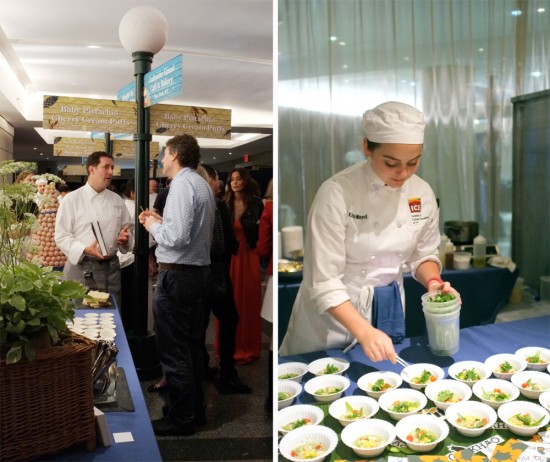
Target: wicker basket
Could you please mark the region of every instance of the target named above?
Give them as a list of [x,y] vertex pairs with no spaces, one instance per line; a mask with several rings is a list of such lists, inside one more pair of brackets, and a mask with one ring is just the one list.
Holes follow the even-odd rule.
[[18,363],[6,365],[5,358],[0,358],[0,416],[1,426],[0,461],[23,461],[58,452],[75,444],[84,444],[87,450],[91,451],[95,449],[96,439],[93,403],[92,372],[92,350],[96,343],[82,336],[75,334],[61,345],[39,350],[32,363],[23,359]]

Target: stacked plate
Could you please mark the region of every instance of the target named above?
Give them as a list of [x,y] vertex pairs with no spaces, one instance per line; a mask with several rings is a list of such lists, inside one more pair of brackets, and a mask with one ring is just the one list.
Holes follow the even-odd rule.
[[82,317],[75,317],[72,323],[67,323],[70,330],[74,332],[94,340],[106,340],[113,341],[116,336],[116,327],[113,313],[87,313]]

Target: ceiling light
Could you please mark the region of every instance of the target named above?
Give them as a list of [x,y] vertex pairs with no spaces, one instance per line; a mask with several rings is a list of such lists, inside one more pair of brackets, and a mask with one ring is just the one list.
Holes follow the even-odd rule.
[[539,71],[535,71],[531,73],[531,76],[539,78],[537,77],[541,77],[542,73]]
[[545,12],[545,8],[538,8],[537,11],[538,13],[542,13]]
[[228,155],[232,155],[231,151],[230,153],[229,151]]
[[348,65],[347,64],[343,64],[345,65],[342,65],[343,70],[344,69],[348,69]]
[[479,48],[478,51],[480,52],[484,52],[484,48]]
[[40,153],[41,157],[43,154],[44,153]]
[[97,45],[88,45],[87,48],[92,49],[98,49],[102,47],[98,45]]
[[346,42],[344,41],[340,41],[339,44],[341,46],[345,46],[346,44]]
[[519,16],[523,13],[522,12],[521,10],[513,10],[512,12],[511,10],[511,15],[514,16]]
[[338,40],[338,37],[334,36],[331,36],[330,39],[330,41],[334,42]]
[[410,58],[408,57],[404,57],[404,61],[409,61]]
[[215,160],[216,160],[216,159],[215,155],[212,159]]
[[37,147],[33,147],[33,150],[37,150]]

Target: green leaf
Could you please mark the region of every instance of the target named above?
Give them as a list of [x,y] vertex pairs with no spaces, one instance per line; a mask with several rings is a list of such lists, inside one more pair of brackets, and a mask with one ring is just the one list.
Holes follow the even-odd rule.
[[30,326],[38,326],[42,323],[41,322],[39,318],[33,318],[29,320],[28,320],[26,324]]
[[17,347],[12,347],[8,352],[6,356],[6,364],[12,364],[17,362],[21,359],[22,353],[22,346],[15,346]]
[[24,311],[26,307],[26,302],[24,298],[20,295],[19,294],[15,294],[10,298],[9,303],[11,305],[20,311]]

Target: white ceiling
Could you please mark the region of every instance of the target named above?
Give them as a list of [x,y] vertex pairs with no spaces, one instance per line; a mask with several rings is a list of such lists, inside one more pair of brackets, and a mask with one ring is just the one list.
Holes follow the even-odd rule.
[[[71,0],[22,0],[12,1],[0,0],[0,115],[15,127],[15,158],[22,160],[43,160],[45,155],[51,157],[52,150],[32,127],[42,127],[42,94],[63,95],[91,98],[115,99],[118,90],[133,81],[133,63],[130,55],[120,44],[118,33],[119,21],[129,9],[140,5],[153,6],[163,13],[169,24],[168,40],[162,51],[155,55],[152,67],[156,67],[178,55],[183,54],[183,95],[163,103],[232,109],[233,133],[273,133],[273,0]],[[245,144],[236,135],[233,141],[200,139],[204,161],[215,163],[229,161],[245,153],[251,155],[272,150],[272,135]],[[59,159],[66,164],[71,158]],[[38,151],[44,151],[41,158]]]

